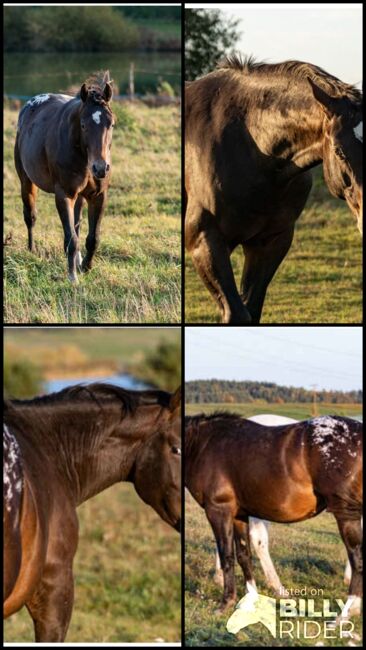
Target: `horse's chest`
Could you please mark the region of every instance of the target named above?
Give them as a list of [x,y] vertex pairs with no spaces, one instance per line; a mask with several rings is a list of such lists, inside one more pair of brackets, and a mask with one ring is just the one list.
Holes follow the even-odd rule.
[[11,517],[18,512],[18,507],[23,488],[23,474],[20,448],[15,437],[10,431],[6,425],[4,425],[3,434],[3,487],[4,509],[4,515],[6,511]]

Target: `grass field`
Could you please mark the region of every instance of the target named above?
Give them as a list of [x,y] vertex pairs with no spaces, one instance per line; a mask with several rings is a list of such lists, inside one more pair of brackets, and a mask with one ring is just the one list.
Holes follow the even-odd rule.
[[[80,540],[74,568],[76,583],[74,611],[66,641],[90,643],[113,642],[147,642],[162,641],[179,642],[181,635],[181,609],[180,544],[179,535],[159,519],[155,512],[140,500],[131,485],[121,484],[113,487],[79,507],[80,529]],[[33,642],[33,625],[25,608],[5,622],[4,636],[6,642]]]
[[[148,108],[140,104],[116,105],[117,120],[112,149],[112,179],[106,211],[102,224],[101,241],[92,272],[80,277],[80,284],[75,287],[66,279],[66,261],[64,257],[62,228],[54,203],[54,196],[40,192],[37,203],[38,217],[35,229],[36,253],[27,252],[26,228],[23,220],[19,181],[13,164],[13,148],[16,130],[17,112],[6,108],[4,119],[5,138],[4,153],[4,236],[7,244],[4,249],[4,319],[6,323],[133,323],[180,322],[181,247],[180,128],[180,113],[177,107]],[[86,216],[81,227],[81,248],[83,251],[86,234]]]
[[[185,518],[185,626],[186,646],[286,646],[290,647],[319,645],[334,646],[348,645],[349,639],[329,639],[322,634],[315,639],[274,639],[263,625],[252,625],[233,636],[226,631],[226,624],[231,611],[226,615],[215,614],[223,592],[213,581],[214,567],[214,543],[213,534],[203,511],[186,491]],[[330,598],[333,605],[335,598],[347,599],[347,588],[343,582],[346,552],[340,538],[335,520],[329,513],[323,513],[314,519],[291,525],[270,524],[270,550],[273,561],[283,585],[287,588],[306,588],[308,594],[311,589],[324,589],[323,598]],[[266,405],[228,404],[186,405],[186,414],[195,414],[202,411],[207,413],[224,408],[247,416],[262,413],[275,413],[301,419],[311,416],[311,404]],[[361,415],[361,405],[334,405],[319,405],[319,413]],[[255,558],[255,576],[259,592],[265,595],[274,596],[266,585],[259,561]],[[237,565],[236,574],[239,600],[244,594],[242,573]],[[350,645],[360,645],[361,621],[353,619],[357,636]],[[315,596],[316,607],[321,606],[322,600]]]
[[[305,209],[297,222],[292,247],[269,286],[262,316],[262,323],[362,323],[362,242],[354,219],[345,203],[332,197],[323,182],[320,168],[313,171],[314,182],[313,188]],[[185,315],[187,323],[220,323],[220,315],[212,298],[196,273],[187,253],[185,271]],[[237,285],[239,286],[243,263],[242,251],[238,249],[233,254],[232,259]]]
[[[194,415],[202,412],[209,414],[215,411],[228,411],[237,413],[243,417],[249,417],[261,414],[270,413],[300,420],[309,418],[314,416],[312,405],[311,403],[303,403],[271,404],[254,402],[251,404],[206,403],[196,404],[185,404],[185,415]],[[316,415],[324,415],[328,414],[352,417],[357,417],[361,415],[362,411],[362,404],[335,404],[319,403],[316,405],[317,411]]]

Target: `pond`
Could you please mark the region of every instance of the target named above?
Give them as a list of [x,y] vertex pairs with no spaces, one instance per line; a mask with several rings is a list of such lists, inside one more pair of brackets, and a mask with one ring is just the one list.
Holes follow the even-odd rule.
[[85,384],[89,384],[95,382],[99,382],[113,384],[129,390],[141,390],[149,388],[151,387],[140,381],[134,377],[128,374],[117,375],[102,377],[83,377],[68,379],[56,379],[46,382],[45,389],[46,393],[57,392],[67,387],[82,383]]
[[47,92],[65,92],[72,85],[80,85],[92,73],[102,69],[109,69],[111,77],[114,81],[120,95],[128,94],[129,72],[130,64],[134,62],[135,74],[135,94],[156,93],[157,87],[162,80],[169,82],[176,94],[181,95],[181,53],[132,52],[118,53],[64,53],[60,54],[50,53],[6,53],[4,64],[4,94],[13,98],[28,99],[34,95]]

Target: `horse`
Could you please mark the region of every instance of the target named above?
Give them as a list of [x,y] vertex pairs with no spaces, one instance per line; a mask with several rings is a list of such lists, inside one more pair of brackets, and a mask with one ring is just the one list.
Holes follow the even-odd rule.
[[59,392],[29,400],[9,400],[4,404],[4,616],[9,617],[25,605],[33,621],[36,642],[61,642],[65,640],[73,608],[73,560],[78,544],[78,529],[77,506],[121,480],[132,483],[141,499],[155,510],[162,520],[180,532],[181,502],[180,388],[173,394],[158,390],[131,391],[101,383],[68,387]]
[[255,586],[251,556],[248,520],[249,516],[281,523],[293,523],[314,517],[326,509],[334,515],[352,568],[349,597],[341,615],[359,614],[362,592],[362,424],[350,418],[334,416],[322,416],[301,422],[279,426],[264,426],[231,413],[216,413],[209,415],[185,416],[185,484],[195,500],[203,508],[214,533],[224,576],[224,591],[220,611],[224,611],[235,602],[236,594],[234,571],[234,544],[238,562],[243,572],[245,584]]
[[[28,249],[34,252],[33,229],[36,219],[36,202],[37,188],[55,195],[56,206],[61,220],[64,233],[64,249],[67,259],[69,280],[77,282],[77,269],[85,272],[91,269],[95,252],[99,242],[101,221],[107,198],[107,193],[111,172],[110,152],[115,118],[111,108],[112,88],[108,71],[102,76],[94,75],[83,83],[76,97],[60,94],[46,93],[35,96],[24,105],[19,115],[14,153],[15,167],[20,180],[24,219],[28,232]],[[83,259],[79,247],[79,233],[83,207],[88,203],[88,219],[89,229],[86,241],[86,253]]]
[[[341,81],[315,65],[297,61],[268,64],[233,56],[225,59],[216,70],[186,85],[185,94],[185,243],[197,272],[212,295],[220,311],[223,324],[259,324],[267,287],[291,246],[295,224],[305,206],[312,184],[311,168],[322,163],[326,185],[333,195],[346,201],[362,232],[362,94],[357,88]],[[242,247],[245,257],[239,294],[230,261],[231,254],[238,246]]]
[[[251,547],[259,559],[268,585],[277,596],[284,596],[287,592],[286,588],[283,586],[272,561],[269,550],[269,522],[255,517],[249,517],[249,534]],[[248,417],[249,420],[268,426],[274,426],[299,422],[299,421],[288,417],[271,414],[262,414],[256,416]],[[216,546],[215,555],[215,570],[214,579],[216,583],[223,588],[224,582],[219,553]],[[351,580],[351,567],[348,559],[347,561],[344,574],[344,582],[349,585]]]

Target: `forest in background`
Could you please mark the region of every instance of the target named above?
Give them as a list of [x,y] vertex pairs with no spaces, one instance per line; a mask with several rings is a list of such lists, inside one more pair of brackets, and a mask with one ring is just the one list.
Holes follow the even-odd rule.
[[[185,383],[185,400],[187,404],[220,403],[249,403],[261,401],[268,403],[311,403],[314,398],[314,391],[302,387],[284,386],[271,382],[233,381],[213,379],[211,380],[203,380],[189,381]],[[340,404],[347,404],[362,403],[362,390],[343,391],[329,390],[316,390],[316,402]]]
[[129,50],[152,51],[181,51],[181,7],[112,7],[70,6],[6,7],[4,13],[4,52],[116,52]]

